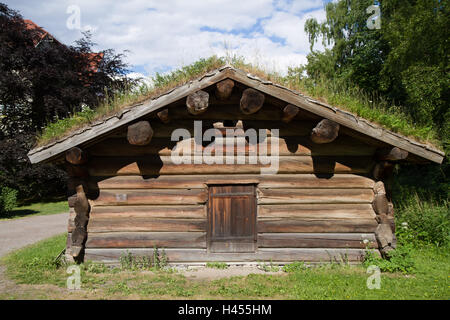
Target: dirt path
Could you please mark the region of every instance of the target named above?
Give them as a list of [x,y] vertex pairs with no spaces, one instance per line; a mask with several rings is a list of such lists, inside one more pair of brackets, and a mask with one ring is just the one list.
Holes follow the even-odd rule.
[[0,257],[11,251],[44,239],[65,232],[67,229],[67,225],[69,214],[67,213],[62,213],[60,214],[28,217],[17,219],[2,221],[0,221]]

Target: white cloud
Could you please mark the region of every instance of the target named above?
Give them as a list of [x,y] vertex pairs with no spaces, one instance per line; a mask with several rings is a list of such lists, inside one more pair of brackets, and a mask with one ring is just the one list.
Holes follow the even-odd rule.
[[307,17],[315,17],[321,20],[325,17],[322,0],[289,1],[285,0],[257,0],[235,1],[226,0],[192,1],[181,0],[165,1],[157,1],[133,0],[129,1],[85,0],[52,0],[33,2],[22,0],[5,0],[11,8],[19,10],[25,18],[31,19],[51,33],[62,42],[69,44],[81,36],[80,30],[69,30],[66,26],[66,20],[70,17],[66,12],[68,5],[78,5],[81,13],[81,28],[89,28],[93,33],[93,39],[98,45],[96,50],[112,48],[119,52],[129,49],[128,60],[140,72],[145,72],[151,75],[159,71],[190,63],[201,57],[205,57],[213,54],[224,55],[227,46],[231,52],[243,55],[250,61],[281,72],[286,71],[287,66],[305,63],[309,47],[308,39],[303,29]]

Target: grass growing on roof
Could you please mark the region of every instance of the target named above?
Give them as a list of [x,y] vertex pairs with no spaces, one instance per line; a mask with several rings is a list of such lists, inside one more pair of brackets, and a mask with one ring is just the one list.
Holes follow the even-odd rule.
[[142,85],[138,88],[131,89],[124,93],[118,93],[108,98],[99,107],[94,110],[87,109],[77,113],[68,118],[59,120],[48,125],[39,136],[37,145],[42,146],[62,138],[78,129],[117,113],[122,109],[158,96],[175,87],[180,86],[228,63],[234,67],[262,78],[282,85],[355,114],[370,121],[374,122],[392,131],[415,138],[420,141],[440,146],[440,142],[437,136],[436,130],[432,127],[416,124],[402,111],[400,107],[392,106],[385,100],[379,97],[374,97],[353,86],[346,85],[332,80],[324,79],[314,82],[302,76],[302,68],[290,68],[287,77],[279,74],[266,72],[263,66],[255,66],[246,62],[242,57],[235,56],[231,57],[218,57],[214,55],[208,58],[199,60],[191,64],[166,74],[157,73],[153,79],[153,86]]

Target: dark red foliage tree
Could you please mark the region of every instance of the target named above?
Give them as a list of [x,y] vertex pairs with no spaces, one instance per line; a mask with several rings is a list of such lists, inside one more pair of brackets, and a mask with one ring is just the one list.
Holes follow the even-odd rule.
[[[31,166],[25,154],[34,144],[36,135],[48,122],[69,116],[73,112],[80,111],[84,104],[94,109],[106,96],[112,96],[114,92],[125,90],[131,85],[130,80],[126,77],[127,69],[123,54],[117,54],[110,49],[96,53],[92,52],[93,44],[89,34],[84,34],[83,38],[77,41],[74,46],[67,46],[54,39],[39,27],[23,20],[22,16],[17,12],[0,3],[0,159],[0,186],[8,186],[19,190],[19,198],[31,200],[42,196],[61,195],[61,190],[65,190],[64,173],[54,167],[46,166]],[[40,184],[35,184],[37,177]]]

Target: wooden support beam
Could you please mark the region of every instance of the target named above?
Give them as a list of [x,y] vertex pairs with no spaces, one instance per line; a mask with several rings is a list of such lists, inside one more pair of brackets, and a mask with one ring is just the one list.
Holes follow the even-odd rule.
[[128,126],[127,137],[128,142],[132,145],[144,146],[149,144],[153,136],[153,130],[150,125],[151,124],[147,121],[140,121],[136,123]]
[[385,194],[377,194],[374,199],[373,203],[372,203],[374,211],[377,213],[375,214],[388,214],[388,201]]
[[89,176],[88,169],[86,166],[82,165],[74,165],[67,163],[66,164],[66,171],[69,177],[87,177]]
[[379,181],[380,180],[384,180],[390,177],[392,173],[394,168],[393,164],[387,161],[377,162],[373,169],[372,174],[375,180]]
[[207,110],[209,103],[209,95],[206,91],[199,90],[189,95],[188,96],[186,100],[186,104],[188,112],[193,115],[197,115],[203,113]]
[[231,96],[234,85],[234,81],[230,79],[226,79],[216,84],[216,89],[215,94],[218,100],[225,100],[229,98]]
[[73,147],[67,151],[65,157],[67,162],[68,162],[74,165],[79,165],[83,164],[87,162],[87,154],[81,149],[77,147]]
[[376,157],[378,161],[398,161],[403,160],[407,158],[409,154],[408,152],[397,147],[392,147],[394,148],[384,148],[378,149],[376,153]]
[[377,240],[379,246],[380,252],[381,252],[383,256],[385,256],[396,247],[396,240],[395,236],[392,231],[390,225],[387,223],[383,223],[379,224],[375,231],[375,236]]
[[333,121],[326,119],[321,120],[314,129],[312,129],[311,135],[311,139],[313,142],[318,144],[329,143],[333,141],[337,138],[339,131],[340,125],[337,123]]
[[240,108],[243,114],[251,114],[255,113],[261,109],[264,103],[265,97],[262,93],[256,90],[251,88],[246,88],[243,92],[240,102]]
[[162,122],[166,124],[170,122],[169,110],[168,109],[164,109],[164,110],[158,112],[157,115],[158,117],[161,121]]
[[384,184],[381,180],[375,183],[373,190],[375,195],[372,205],[374,210],[377,215],[375,220],[378,222],[378,226],[375,231],[375,235],[381,253],[384,256],[388,255],[388,252],[392,250],[396,247],[395,228],[395,224],[393,218],[393,208],[392,203],[389,203],[386,196],[386,192]]
[[74,258],[78,258],[83,251],[85,242],[87,238],[87,225],[89,218],[89,214],[90,208],[86,193],[84,189],[83,184],[76,185],[76,199],[74,204],[74,208],[76,215],[74,221],[75,227],[72,233],[71,238],[72,241],[71,246],[71,254]]
[[288,105],[284,107],[283,112],[282,121],[286,123],[290,122],[295,116],[299,113],[300,109],[294,105],[288,104]]

